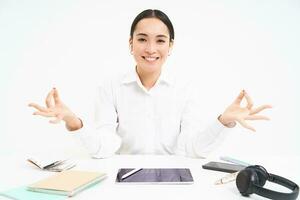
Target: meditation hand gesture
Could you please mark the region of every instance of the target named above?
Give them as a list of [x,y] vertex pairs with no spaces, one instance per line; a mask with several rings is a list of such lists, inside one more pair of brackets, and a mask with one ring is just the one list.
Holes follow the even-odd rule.
[[62,120],[65,121],[67,129],[71,131],[73,131],[81,128],[82,127],[82,123],[80,119],[62,102],[59,96],[57,89],[53,88],[48,94],[46,98],[46,107],[41,106],[35,103],[30,103],[29,106],[34,108],[38,110],[33,113],[33,114],[42,116],[56,118],[49,121],[50,123],[54,123],[54,124],[58,123]]
[[[223,114],[219,117],[219,121],[224,125],[228,127],[232,127],[236,125],[236,121],[244,127],[253,131],[255,131],[256,130],[245,121],[247,120],[269,120],[269,118],[265,116],[261,115],[256,115],[263,110],[272,107],[269,105],[263,105],[256,108],[252,108],[253,106],[253,102],[252,100],[245,90],[243,90],[235,100],[229,107],[227,107]],[[246,107],[241,107],[241,102],[245,96],[247,103]]]

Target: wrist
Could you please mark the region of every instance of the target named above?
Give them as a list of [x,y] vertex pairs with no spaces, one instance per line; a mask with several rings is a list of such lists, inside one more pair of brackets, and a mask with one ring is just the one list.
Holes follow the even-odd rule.
[[222,115],[221,114],[218,118],[218,119],[220,122],[221,123],[225,126],[229,128],[232,128],[236,126],[236,122],[234,120],[230,120],[226,118]]
[[67,130],[71,131],[75,131],[83,127],[83,125],[82,120],[75,115],[74,114],[70,116],[66,116],[64,120],[65,121],[65,125],[67,129]]

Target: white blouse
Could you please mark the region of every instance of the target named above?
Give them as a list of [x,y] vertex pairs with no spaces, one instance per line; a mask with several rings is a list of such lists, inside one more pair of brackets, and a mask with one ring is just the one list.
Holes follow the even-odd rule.
[[89,151],[92,157],[97,158],[104,158],[116,154],[170,154],[183,155],[193,157],[202,157],[213,149],[224,137],[223,129],[226,128],[216,119],[209,127],[202,127],[200,122],[199,115],[200,110],[197,108],[198,100],[191,84],[188,84],[180,80],[163,70],[156,84],[148,91],[143,86],[135,70],[134,70],[113,80],[99,87],[96,100],[95,123],[86,122],[83,118],[83,128],[77,131],[84,145]]

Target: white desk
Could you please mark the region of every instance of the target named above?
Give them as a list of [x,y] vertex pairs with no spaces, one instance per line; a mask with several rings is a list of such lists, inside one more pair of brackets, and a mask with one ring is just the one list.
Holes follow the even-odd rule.
[[[93,159],[82,157],[76,159],[77,165],[75,169],[102,171],[108,173],[108,178],[96,185],[78,194],[70,199],[82,199],[86,200],[93,199],[144,199],[152,200],[157,199],[190,199],[248,199],[240,195],[236,187],[234,182],[223,185],[214,185],[214,182],[226,173],[207,170],[202,169],[201,165],[212,159],[196,159],[174,156],[127,155],[118,155],[107,159]],[[194,185],[127,185],[115,184],[117,170],[123,167],[130,167],[134,168],[141,167],[155,167],[159,168],[166,167],[181,167],[190,168],[194,179]],[[54,173],[39,170],[27,163],[25,156],[15,155],[9,156],[1,156],[0,185],[0,191],[24,185],[30,184]],[[259,157],[244,159],[249,162],[263,165],[269,172],[289,178],[299,184],[300,182],[300,157],[285,157],[273,156],[271,157]],[[283,192],[290,191],[277,185],[269,183],[265,185],[270,189],[278,189]],[[251,199],[265,199],[252,194]],[[0,196],[0,199],[7,199],[5,198]]]

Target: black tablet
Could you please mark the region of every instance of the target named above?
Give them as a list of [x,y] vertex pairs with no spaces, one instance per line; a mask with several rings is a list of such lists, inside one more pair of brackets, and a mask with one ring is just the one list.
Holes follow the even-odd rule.
[[123,169],[119,169],[117,175],[116,179],[116,183],[125,183],[146,184],[192,184],[193,182],[193,178],[191,173],[189,169],[185,168],[135,168],[137,169],[129,168],[121,168]]

